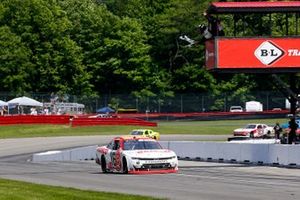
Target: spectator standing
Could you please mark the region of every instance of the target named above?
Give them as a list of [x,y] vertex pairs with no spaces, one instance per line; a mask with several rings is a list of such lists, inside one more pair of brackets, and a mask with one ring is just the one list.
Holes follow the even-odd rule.
[[46,107],[45,106],[43,111],[45,115],[49,115],[49,109]]
[[278,122],[277,122],[275,126],[274,125],[275,139],[280,139],[280,135],[282,131],[282,129]]
[[0,106],[0,115],[5,115],[5,114],[7,111],[8,110],[4,107],[6,106]]
[[289,122],[289,125],[290,131],[288,135],[288,144],[293,144],[295,142],[296,136],[296,131],[298,128],[298,124],[297,124],[294,116]]
[[0,114],[1,116],[4,115],[4,106],[0,106]]
[[218,19],[206,12],[203,13],[203,14],[208,21],[208,29],[210,33],[211,33],[213,37],[216,36],[223,36],[225,35],[222,24],[221,23],[219,19]]
[[37,115],[37,111],[36,108],[32,107],[31,109],[31,113],[29,114],[33,115]]

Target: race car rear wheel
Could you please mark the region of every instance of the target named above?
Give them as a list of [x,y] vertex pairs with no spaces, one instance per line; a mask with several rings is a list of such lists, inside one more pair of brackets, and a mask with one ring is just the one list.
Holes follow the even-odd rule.
[[123,157],[122,162],[123,173],[126,174],[128,173],[128,170],[127,161],[125,157]]
[[102,171],[103,173],[107,173],[106,162],[105,158],[103,155],[101,158],[101,165]]

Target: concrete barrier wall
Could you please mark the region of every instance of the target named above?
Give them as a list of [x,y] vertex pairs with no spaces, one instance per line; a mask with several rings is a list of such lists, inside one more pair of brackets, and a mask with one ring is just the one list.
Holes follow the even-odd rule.
[[277,164],[288,165],[289,163],[288,158],[289,154],[289,150],[290,146],[284,145],[273,145],[269,146],[269,163],[273,164]]
[[93,160],[95,157],[97,145],[93,145],[95,146],[91,146],[76,148],[67,150],[59,151],[50,151],[39,153],[33,154],[32,159],[33,162],[52,161],[72,161],[89,160]]
[[[163,141],[159,143],[164,147],[175,151],[178,157],[182,159],[192,159],[208,161],[238,162],[241,163],[267,164],[274,165],[295,166],[300,166],[300,145],[267,144],[253,144],[221,142],[208,142],[186,141]],[[70,161],[83,160],[91,160],[95,159],[95,150],[97,146],[90,146],[86,147],[78,148],[62,151],[51,151],[42,153],[34,154],[32,158],[33,162],[48,161],[52,160],[57,161],[72,160]]]

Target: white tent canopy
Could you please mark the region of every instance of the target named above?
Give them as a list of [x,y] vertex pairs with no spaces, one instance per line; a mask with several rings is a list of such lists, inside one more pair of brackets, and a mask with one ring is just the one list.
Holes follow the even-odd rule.
[[20,106],[29,106],[42,107],[43,105],[44,104],[40,102],[30,98],[24,96],[22,97],[15,98],[7,102],[9,104],[16,104]]
[[0,100],[0,106],[8,106],[8,103],[4,101]]

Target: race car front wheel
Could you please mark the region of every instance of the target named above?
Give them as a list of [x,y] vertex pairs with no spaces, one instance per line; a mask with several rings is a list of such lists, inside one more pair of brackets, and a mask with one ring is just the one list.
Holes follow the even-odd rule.
[[254,138],[254,133],[252,132],[250,132],[250,138]]
[[106,163],[105,157],[103,155],[101,158],[101,164],[102,172],[105,173],[107,172]]
[[123,157],[122,162],[123,167],[122,165],[123,171],[123,173],[126,174],[128,173],[128,170],[127,161],[125,157]]

